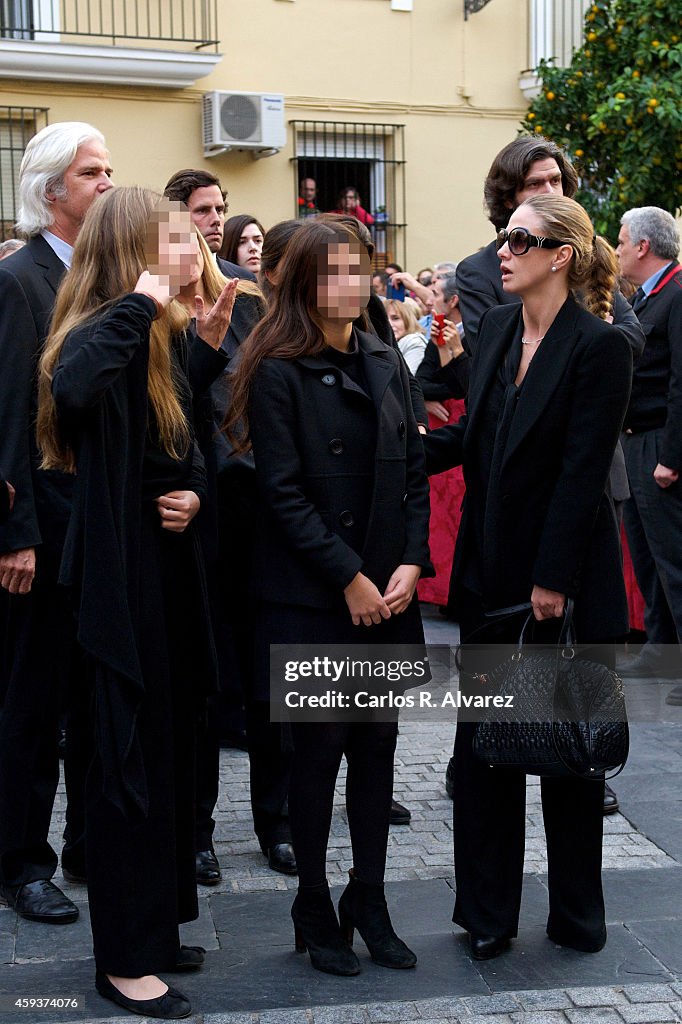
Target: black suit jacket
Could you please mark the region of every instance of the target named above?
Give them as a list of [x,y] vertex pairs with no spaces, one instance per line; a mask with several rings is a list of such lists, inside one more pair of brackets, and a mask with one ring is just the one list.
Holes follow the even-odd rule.
[[37,407],[36,370],[41,347],[46,337],[59,283],[66,269],[42,235],[36,236],[24,247],[0,263],[0,464],[16,490],[15,505],[7,521],[0,526],[0,553],[41,545],[58,557],[71,508],[72,479],[61,473],[40,471],[33,427]]
[[236,264],[218,257],[217,258],[217,264],[220,270],[226,278],[230,279],[235,278],[256,282],[257,278],[252,272],[247,269],[243,268]]
[[[406,367],[396,352],[368,333],[356,331],[368,394],[324,355],[293,360],[267,359],[260,365],[251,392],[249,423],[264,518],[258,537],[259,570],[254,574],[259,597],[264,600],[330,609],[344,605],[343,590],[360,570],[383,592],[398,564],[416,564],[432,575],[428,547],[429,501],[423,451],[412,410]],[[367,423],[376,424],[376,448],[368,470]]]
[[660,463],[672,469],[682,469],[682,268],[671,263],[656,287],[638,309],[637,314],[646,338],[646,345],[642,355],[636,364],[630,405],[627,413],[625,426],[635,431],[663,428],[658,456]]
[[[495,425],[491,423],[487,397],[496,373],[520,326],[520,305],[492,308],[481,321],[480,343],[473,361],[467,414],[456,424],[439,429],[423,439],[430,474],[462,463],[467,489],[452,574],[456,580],[467,546],[476,545],[478,532],[471,520],[470,509],[481,489],[490,484],[486,523],[493,524],[484,536],[484,550],[478,553],[484,604],[491,610],[528,601],[534,584],[575,597],[577,638],[583,642],[615,637],[627,631],[627,611],[620,559],[618,532],[612,504],[604,489],[628,401],[632,370],[632,353],[621,332],[583,310],[571,297],[558,314],[530,366],[519,397],[494,484],[481,476],[492,468]],[[490,508],[490,495],[495,495],[496,507]]]

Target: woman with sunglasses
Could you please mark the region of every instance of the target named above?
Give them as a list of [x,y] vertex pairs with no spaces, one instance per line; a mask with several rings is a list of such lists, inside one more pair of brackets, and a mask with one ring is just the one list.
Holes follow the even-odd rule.
[[[609,323],[616,280],[615,254],[606,241],[595,237],[587,213],[572,199],[551,195],[531,198],[518,207],[497,239],[504,291],[521,297],[522,303],[493,307],[483,316],[471,376],[466,417],[424,438],[429,472],[436,473],[462,463],[467,490],[454,560],[464,664],[460,686],[473,689],[471,644],[486,645],[485,668],[501,660],[490,645],[517,642],[524,617],[486,618],[486,613],[525,604],[534,611],[536,642],[555,643],[567,597],[575,601],[574,623],[579,644],[604,645],[590,656],[608,663],[613,657],[612,643],[627,631],[627,611],[613,503],[605,486],[629,397],[633,357],[625,336]],[[454,841],[457,896],[453,920],[469,932],[472,957],[483,961],[504,952],[517,933],[524,859],[526,775],[513,769],[496,769],[476,760],[471,746],[476,722],[459,720],[455,744]],[[549,917],[546,931],[553,942],[585,952],[598,952],[606,941],[601,865],[603,780],[542,778],[541,789],[548,858]],[[474,668],[481,672],[480,647]]]

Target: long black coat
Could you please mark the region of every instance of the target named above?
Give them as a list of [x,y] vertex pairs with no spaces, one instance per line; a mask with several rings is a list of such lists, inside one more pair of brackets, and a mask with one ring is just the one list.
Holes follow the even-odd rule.
[[[265,359],[252,387],[249,422],[264,517],[258,541],[259,565],[256,574],[258,596],[265,601],[306,606],[318,609],[345,609],[343,590],[360,570],[382,591],[399,564],[420,564],[425,575],[432,574],[428,549],[429,499],[423,452],[411,405],[407,372],[397,353],[366,332],[355,331],[370,398],[325,355],[292,360]],[[376,423],[377,439],[372,471],[367,475],[367,422]]]
[[[617,529],[612,503],[604,490],[629,397],[632,371],[632,352],[622,332],[586,312],[569,297],[552,324],[528,370],[505,445],[498,478],[490,491],[499,503],[487,520],[497,525],[485,538],[480,558],[484,604],[489,610],[528,601],[534,584],[571,596],[576,600],[575,620],[579,640],[608,639],[627,631],[627,613]],[[474,356],[466,417],[424,438],[428,471],[433,474],[462,463],[467,489],[452,575],[456,581],[466,547],[476,543],[476,531],[470,517],[471,495],[486,482],[480,480],[480,467],[492,464],[493,444],[481,452],[482,439],[495,437],[489,427],[487,397],[493,379],[520,326],[522,307],[518,304],[492,308],[481,321],[480,343]]]

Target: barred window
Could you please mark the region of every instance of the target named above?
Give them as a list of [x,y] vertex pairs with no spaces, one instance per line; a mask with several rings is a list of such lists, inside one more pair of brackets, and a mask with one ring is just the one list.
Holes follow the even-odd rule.
[[0,106],[0,240],[14,237],[13,227],[17,217],[19,170],[21,162],[27,143],[33,135],[47,124],[48,108],[14,107]]
[[404,139],[404,125],[296,120],[291,123],[294,129],[295,155],[293,159],[295,215],[299,213],[299,186],[302,179],[313,178],[317,185],[316,208],[326,212],[336,210],[340,193],[351,186],[358,191],[361,206],[374,218],[372,233],[376,247],[375,266],[379,269],[391,261],[406,265],[406,219]]

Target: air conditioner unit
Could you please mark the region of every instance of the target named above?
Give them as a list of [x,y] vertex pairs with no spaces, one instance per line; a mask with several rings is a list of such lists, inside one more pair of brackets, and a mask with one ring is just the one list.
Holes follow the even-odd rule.
[[286,131],[284,119],[284,97],[280,94],[265,93],[257,94],[242,92],[213,91],[203,94],[203,136],[205,157],[215,156],[230,150],[250,150],[256,157],[273,155],[281,150],[286,142]]

